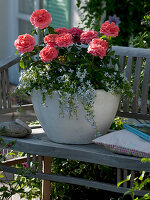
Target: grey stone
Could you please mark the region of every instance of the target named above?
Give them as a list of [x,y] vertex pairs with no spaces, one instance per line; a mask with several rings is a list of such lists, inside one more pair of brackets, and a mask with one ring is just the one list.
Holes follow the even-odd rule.
[[4,122],[0,122],[0,131],[1,135],[6,136],[13,137],[17,137],[17,138],[21,137],[25,137],[26,135],[31,134],[32,131],[31,131],[30,127],[27,127],[29,126],[20,120],[15,120],[17,121]]

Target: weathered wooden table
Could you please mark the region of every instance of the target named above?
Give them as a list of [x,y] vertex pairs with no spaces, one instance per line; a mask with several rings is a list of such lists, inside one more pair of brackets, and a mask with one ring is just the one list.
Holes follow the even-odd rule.
[[[50,199],[50,181],[63,182],[67,183],[74,184],[96,188],[108,191],[123,193],[128,190],[126,182],[122,187],[117,188],[117,182],[122,181],[120,180],[126,179],[126,176],[131,173],[134,179],[134,171],[139,171],[143,170],[149,172],[150,168],[149,163],[142,163],[140,158],[116,154],[113,153],[103,147],[103,146],[95,144],[81,145],[70,145],[54,143],[49,140],[41,127],[32,129],[32,134],[24,138],[20,139],[16,139],[16,143],[13,149],[17,151],[22,151],[27,153],[27,162],[30,167],[30,158],[32,154],[33,156],[32,160],[36,160],[36,156],[38,156],[39,165],[39,169],[38,173],[34,174],[26,174],[27,176],[39,178],[46,181],[43,181],[43,199],[46,200]],[[116,185],[96,181],[92,181],[80,178],[50,174],[51,162],[50,157],[62,158],[81,161],[98,164],[104,165],[112,167],[117,168]],[[16,170],[14,167],[8,166],[17,163],[17,159],[10,161],[0,167],[5,171],[14,173],[19,173],[19,170]],[[13,139],[9,137],[3,137],[4,141],[8,143]],[[135,193],[139,195],[145,194],[145,190],[141,192]],[[123,171],[123,177],[120,176]],[[22,162],[26,160],[23,159]]]

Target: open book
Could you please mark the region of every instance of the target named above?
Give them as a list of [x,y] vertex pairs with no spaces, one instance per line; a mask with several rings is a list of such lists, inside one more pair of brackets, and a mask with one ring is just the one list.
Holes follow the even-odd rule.
[[150,141],[150,124],[124,124],[123,127],[129,131],[139,136],[148,141]]

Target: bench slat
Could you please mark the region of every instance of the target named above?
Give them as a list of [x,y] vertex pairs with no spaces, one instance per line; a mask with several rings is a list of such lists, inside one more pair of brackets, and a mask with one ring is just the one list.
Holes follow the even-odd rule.
[[120,56],[119,59],[120,70],[123,70],[125,65],[126,57],[124,56]]
[[6,89],[5,76],[4,71],[2,71],[1,74],[2,88],[2,94],[3,106],[6,110],[7,107],[6,102]]
[[146,114],[147,113],[147,109],[148,95],[149,86],[150,76],[150,58],[148,59],[146,59],[146,64],[144,74],[143,81],[142,90],[141,105],[141,112],[142,114]]
[[[133,57],[131,56],[129,56],[127,62],[127,66],[125,70],[125,74],[129,82],[131,81],[132,66],[133,64]],[[129,99],[127,96],[125,99],[124,97],[123,104],[123,110],[124,112],[128,112],[129,110]]]
[[137,60],[136,64],[134,77],[133,90],[134,95],[132,103],[132,111],[133,113],[137,113],[138,111],[138,105],[139,91],[140,79],[141,75],[141,71],[143,59],[141,58],[137,58]]
[[8,108],[11,108],[11,100],[10,93],[9,95],[10,89],[9,78],[8,69],[5,70],[6,78],[6,88],[7,92],[6,90],[8,104]]

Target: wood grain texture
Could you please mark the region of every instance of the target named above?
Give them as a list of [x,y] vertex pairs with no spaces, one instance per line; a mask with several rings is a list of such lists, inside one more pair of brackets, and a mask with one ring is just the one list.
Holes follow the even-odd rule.
[[7,58],[2,60],[1,62],[0,60],[0,72],[1,72],[16,64],[20,61],[20,56],[14,55],[15,56],[7,57]]
[[2,83],[1,72],[0,74],[0,112],[2,109],[2,98],[3,100],[2,95]]
[[27,153],[27,162],[29,168],[30,166],[30,155],[31,154]]
[[126,57],[121,55],[119,58],[120,71],[121,70],[123,70],[125,66]]
[[138,103],[139,97],[140,87],[139,89],[140,85],[141,71],[143,59],[141,58],[137,58],[135,69],[134,80],[133,87],[133,91],[134,95],[132,103],[132,112],[134,113],[138,113],[138,107],[139,109]]
[[122,178],[121,173],[121,169],[119,168],[117,168],[117,183],[116,184],[120,182],[121,182]]
[[[25,138],[22,138],[16,139],[16,145],[14,146],[14,150],[21,151],[23,150],[24,152],[37,155],[51,157],[63,158],[82,161],[86,162],[99,164],[118,168],[118,165],[120,168],[140,171],[141,170],[150,171],[149,163],[142,163],[140,158],[133,157],[116,154],[113,153],[104,148],[103,146],[94,144],[84,145],[67,145],[55,143],[51,142],[47,137],[43,130],[44,129],[39,128],[37,129],[33,129],[33,133]],[[4,141],[8,143],[13,140],[11,139],[13,138],[5,137],[3,136]]]
[[[132,67],[133,63],[133,59],[132,55],[128,57],[127,61],[127,65],[125,70],[125,74],[129,82],[131,82]],[[123,101],[123,110],[124,112],[128,112],[129,110],[129,98],[127,97],[125,97]]]
[[[129,189],[127,188],[121,187],[117,187],[117,186],[112,184],[95,181],[93,181],[81,178],[72,177],[68,176],[54,175],[50,174],[46,174],[36,173],[37,174],[26,173],[25,176],[28,177],[38,178],[40,179],[54,181],[62,183],[68,183],[82,186],[86,186],[88,187],[100,189],[108,191],[111,191],[119,193],[123,193],[127,191]],[[19,174],[21,173],[21,169],[17,169],[13,167],[1,165],[1,170],[8,172],[10,172],[14,174]],[[135,194],[141,196],[147,193],[149,191],[142,190],[144,191],[136,191]]]
[[129,118],[133,118],[138,120],[139,119],[146,120],[150,121],[150,114],[145,114],[137,113],[133,113],[129,112],[131,113],[128,112],[118,111],[116,115],[122,117]]
[[43,157],[42,156],[38,156],[38,164],[39,162],[38,167],[38,172],[41,173],[42,171],[42,163]]
[[[127,179],[128,172],[125,168],[125,170],[123,170],[123,180]],[[127,188],[127,182],[124,182],[123,185],[123,187]]]
[[134,185],[135,172],[135,171],[132,170],[131,173],[131,183],[130,187],[133,187]]
[[142,114],[146,114],[147,113],[147,109],[148,105],[147,106],[148,98],[148,93],[150,85],[149,86],[150,82],[150,58],[146,60],[146,64],[144,74],[142,87],[142,91],[140,92],[142,92],[141,103],[141,112]]
[[4,72],[6,71],[2,71],[1,74],[2,90],[2,102],[3,102],[2,106],[5,110],[7,108],[6,103],[6,87],[5,76]]
[[[138,119],[138,117],[142,117],[143,116],[138,114],[143,114],[144,119],[149,119],[149,113],[147,113],[147,108],[150,107],[148,100],[149,81],[150,75],[150,49],[136,48],[129,47],[125,47],[113,46],[112,49],[113,50],[115,51],[115,56],[120,56],[120,58],[119,62],[121,66],[121,69],[123,69],[123,67],[126,67],[126,75],[128,79],[129,80],[130,80],[131,72],[131,68],[137,58],[137,60],[135,70],[135,74],[133,74],[134,78],[133,87],[134,96],[135,95],[133,99],[132,105],[129,105],[129,100],[127,96],[120,104],[120,106],[118,110],[122,117],[124,117],[128,116],[129,118],[135,114],[134,117]],[[143,82],[142,90],[140,91],[139,92],[139,87],[141,76],[142,59],[146,59],[146,65]],[[127,65],[124,59],[126,57],[128,58]],[[142,94],[141,100],[139,97],[139,93],[143,93]],[[141,105],[141,112],[139,109],[139,102]],[[129,107],[131,107],[131,110],[129,110]],[[132,62],[132,57],[133,59],[134,62]]]
[[112,50],[115,51],[115,55],[127,56],[131,56],[132,54],[132,57],[139,57],[150,58],[150,49],[138,48],[126,47],[118,46],[114,46],[113,45]]
[[11,96],[10,92],[10,88],[9,77],[8,69],[5,70],[6,80],[6,95],[8,104],[7,102],[8,106],[8,108],[11,108],[11,99],[10,94]]
[[[50,181],[47,180],[43,180],[42,183],[42,199],[45,200],[50,200]],[[47,174],[50,174],[51,172],[51,158],[49,157],[44,156],[43,163],[43,172]]]
[[[10,113],[15,112],[19,109],[19,106],[15,106],[11,107],[11,98],[9,93],[10,85],[9,80],[9,76],[8,69],[16,64],[20,61],[20,56],[16,56],[16,55],[7,58],[1,61],[0,62],[0,114]],[[26,104],[28,105],[23,105],[22,108],[24,110],[33,110],[33,108],[32,104]]]

